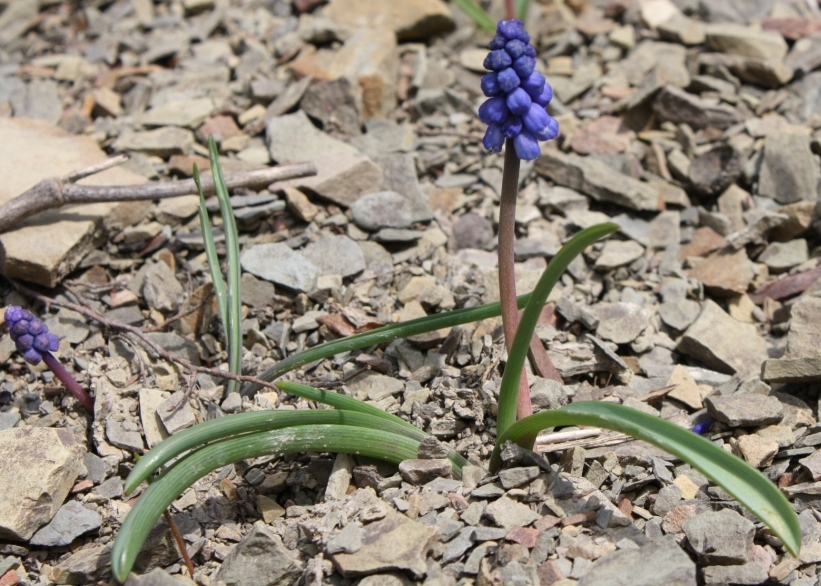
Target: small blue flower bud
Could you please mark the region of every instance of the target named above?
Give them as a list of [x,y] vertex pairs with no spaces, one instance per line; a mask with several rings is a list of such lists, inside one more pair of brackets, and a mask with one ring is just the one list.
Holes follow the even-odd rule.
[[517,74],[523,79],[529,76],[535,69],[536,62],[534,58],[524,55],[515,60],[512,67]]
[[535,71],[521,81],[521,86],[532,98],[537,97],[542,93],[546,81],[544,75],[536,71]]
[[500,71],[510,66],[513,61],[509,54],[503,50],[495,50],[490,52],[483,62],[483,66],[487,69],[493,71]]
[[[497,25],[497,33],[509,39],[519,39],[526,43],[529,42],[529,37],[523,28],[523,24],[521,21],[514,19],[502,20]],[[521,38],[523,35],[527,36],[527,40]]]
[[483,139],[483,144],[485,148],[491,152],[496,153],[501,152],[504,142],[505,137],[499,124],[491,123],[488,127]]
[[531,107],[532,101],[529,95],[522,88],[518,88],[507,95],[506,104],[512,114],[519,116],[527,114]]
[[515,138],[522,130],[522,118],[519,116],[510,116],[507,121],[503,124],[502,128],[504,135],[508,138]]
[[553,92],[552,88],[549,83],[545,83],[542,93],[538,96],[533,98],[533,101],[544,107],[552,100],[553,96]]
[[481,88],[485,96],[490,97],[497,95],[503,91],[498,82],[498,74],[494,72],[484,75],[481,79]]
[[18,351],[24,352],[32,347],[34,341],[34,337],[29,334],[25,334],[16,338],[16,344]]
[[505,98],[500,96],[489,99],[482,104],[479,109],[479,114],[480,120],[486,124],[497,123],[495,124],[500,124],[506,120],[509,114],[509,110],[505,103]]
[[526,50],[527,45],[520,40],[515,39],[510,41],[505,45],[505,49],[507,52],[514,60],[524,55]]
[[502,91],[506,93],[510,93],[520,85],[520,78],[512,68],[507,68],[497,73],[497,82]]
[[541,153],[537,139],[528,131],[524,128],[513,140],[516,153],[519,158],[523,160],[533,160],[539,157]]
[[42,359],[42,354],[32,347],[26,351],[22,353],[24,360],[30,364],[37,365]]
[[497,50],[504,49],[508,39],[503,36],[504,35],[496,34],[492,40],[489,45],[490,50]]
[[525,50],[525,55],[529,57],[531,57],[535,59],[537,55],[535,48],[531,45],[527,44]]

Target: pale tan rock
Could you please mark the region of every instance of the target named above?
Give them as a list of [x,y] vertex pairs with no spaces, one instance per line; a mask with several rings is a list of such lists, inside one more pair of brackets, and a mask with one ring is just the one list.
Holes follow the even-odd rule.
[[754,319],[753,315],[757,308],[748,295],[744,294],[728,299],[728,311],[730,316],[740,322],[749,323],[754,323]]
[[144,388],[139,391],[140,416],[143,431],[148,447],[152,448],[163,440],[169,436],[157,412],[158,407],[168,398],[168,393],[152,388]]
[[3,480],[4,493],[0,503],[0,538],[15,540],[29,540],[36,530],[51,520],[65,500],[82,467],[82,458],[85,448],[67,429],[25,427],[0,431],[0,476]]
[[666,384],[667,385],[676,385],[676,388],[669,393],[667,397],[680,401],[692,409],[697,410],[702,408],[702,401],[701,392],[696,382],[683,365],[677,365]]
[[268,524],[285,515],[285,509],[273,499],[262,495],[257,495],[257,505],[264,521]]
[[715,252],[707,258],[698,262],[686,272],[688,276],[701,282],[708,291],[716,296],[726,297],[745,293],[755,276],[752,264],[748,257],[744,248],[737,250],[724,250]]
[[639,6],[642,19],[649,28],[655,28],[660,24],[670,19],[679,12],[675,4],[669,0],[643,0]]
[[753,467],[761,468],[769,465],[778,451],[778,443],[774,440],[762,437],[756,434],[751,434],[738,438],[736,446],[737,454]]
[[[0,235],[0,273],[11,278],[17,278],[51,288],[55,287],[104,236],[106,232],[131,225],[143,217],[151,206],[150,202],[115,202],[66,207],[41,213],[23,222],[20,228]],[[101,162],[107,157],[93,138],[73,135],[47,123],[19,118],[0,119],[0,176],[4,177],[0,190],[0,203],[5,203],[47,177],[60,176]],[[120,167],[116,167],[82,180],[80,184],[99,185],[135,185],[145,183],[145,178]]]
[[712,49],[732,54],[764,60],[783,60],[787,53],[788,47],[786,42],[781,34],[775,31],[758,31],[749,27],[730,23],[723,23],[708,26],[706,30],[706,37],[707,43]]
[[312,221],[320,209],[312,203],[304,193],[297,189],[293,188],[286,188],[284,191],[289,209],[300,219],[306,222]]
[[452,15],[447,5],[440,0],[406,0],[386,2],[382,0],[333,0],[320,12],[322,16],[349,28],[356,29],[362,28],[367,29],[392,31],[400,41],[422,39],[453,28],[454,24]]
[[675,478],[673,482],[682,492],[682,500],[688,500],[694,498],[700,488],[687,476],[682,474]]

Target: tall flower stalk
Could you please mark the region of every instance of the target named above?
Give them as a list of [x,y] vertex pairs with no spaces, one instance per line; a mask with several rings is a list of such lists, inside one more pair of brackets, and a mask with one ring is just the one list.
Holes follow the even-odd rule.
[[[485,68],[491,71],[482,78],[482,91],[489,99],[483,103],[479,110],[480,119],[488,126],[483,142],[490,152],[500,152],[505,146],[505,153],[498,235],[498,263],[503,326],[507,350],[510,350],[519,322],[519,317],[516,299],[514,252],[515,234],[515,212],[518,189],[520,159],[533,160],[541,154],[538,142],[556,138],[559,129],[557,121],[548,115],[545,109],[552,97],[552,89],[543,75],[535,70],[536,53],[520,20],[510,19],[499,22],[495,36],[489,46],[491,50],[484,62]],[[562,381],[538,338],[534,336],[530,345],[531,356],[540,366],[541,375]],[[527,378],[523,371],[519,385],[518,419],[533,414]],[[513,9],[513,1],[507,3],[508,15]]]

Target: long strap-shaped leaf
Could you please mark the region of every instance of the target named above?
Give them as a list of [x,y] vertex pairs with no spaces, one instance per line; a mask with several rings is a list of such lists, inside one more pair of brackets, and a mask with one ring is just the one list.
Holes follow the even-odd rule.
[[194,162],[193,169],[193,177],[199,193],[200,199],[199,217],[202,235],[210,274],[218,306],[221,321],[227,333],[228,313],[228,295],[221,271],[212,228],[205,201],[204,193],[201,184],[198,166]]
[[526,304],[510,351],[501,382],[498,407],[497,430],[499,436],[516,421],[519,386],[519,382],[530,342],[543,306],[556,283],[575,257],[591,244],[619,229],[618,224],[606,223],[591,227],[580,232],[564,244],[545,270]]
[[480,27],[487,31],[493,32],[496,28],[496,24],[484,10],[478,6],[474,0],[454,0],[454,3]]
[[[324,424],[332,424],[373,429],[403,436],[418,442],[428,437],[424,432],[404,422],[399,423],[383,417],[375,417],[368,413],[338,410],[315,410],[281,411],[269,410],[231,415],[214,420],[207,421],[173,435],[156,446],[138,461],[127,478],[124,488],[125,494],[129,494],[143,481],[147,479],[157,470],[185,452],[200,449],[204,446],[228,438],[297,426]],[[459,475],[462,467],[468,463],[462,456],[452,451],[447,455],[454,465],[454,474]],[[336,451],[336,446],[331,445],[327,451]]]
[[[242,345],[241,328],[241,317],[240,268],[238,234],[236,223],[219,160],[219,155],[216,143],[213,137],[209,137],[208,142],[210,163],[214,180],[216,196],[219,204],[225,238],[226,252],[226,260],[228,273],[227,284],[227,321],[223,322],[226,330],[229,364],[229,370],[235,374],[241,374]],[[236,380],[230,379],[228,383],[228,393],[237,391],[238,384]]]
[[[385,343],[419,334],[491,318],[501,315],[500,302],[495,302],[480,306],[450,311],[393,324],[328,342],[315,346],[300,353],[287,357],[260,374],[258,378],[270,382],[293,370],[317,360],[328,358],[334,355]],[[530,293],[517,297],[518,308],[524,307],[531,295]],[[250,384],[242,390],[244,394],[251,394],[259,388]]]
[[397,463],[416,456],[419,442],[403,436],[378,430],[342,425],[307,425],[291,428],[245,435],[212,444],[182,459],[151,484],[140,497],[122,524],[112,551],[112,572],[117,580],[124,583],[148,534],[164,510],[188,487],[209,472],[233,462],[267,455],[317,451],[331,451],[373,457]]
[[657,417],[620,405],[601,402],[578,402],[556,410],[541,412],[518,421],[502,434],[498,441],[491,458],[490,471],[497,471],[500,464],[499,450],[506,440],[527,447],[532,446],[538,432],[549,427],[573,425],[589,425],[621,432],[659,447],[688,463],[724,489],[768,526],[792,554],[797,555],[801,544],[801,534],[798,520],[789,502],[777,487],[761,473],[740,459],[697,434]]

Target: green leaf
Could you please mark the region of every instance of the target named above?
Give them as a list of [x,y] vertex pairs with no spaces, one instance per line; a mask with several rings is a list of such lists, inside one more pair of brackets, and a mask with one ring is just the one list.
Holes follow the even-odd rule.
[[[287,357],[260,374],[258,378],[270,382],[301,366],[342,353],[387,343],[397,339],[491,318],[501,316],[500,303],[496,302],[475,307],[450,311],[418,318],[405,322],[389,325],[318,345],[297,354]],[[523,308],[530,297],[530,293],[517,297],[518,308]],[[242,390],[244,394],[252,394],[258,390],[258,386],[250,384]]]
[[516,14],[518,19],[526,23],[527,16],[530,8],[531,0],[517,0],[516,5]]
[[[238,437],[261,432],[292,427],[321,424],[344,425],[372,429],[406,437],[417,442],[427,438],[427,434],[403,421],[398,422],[383,416],[376,417],[369,413],[327,409],[317,410],[270,410],[236,414],[204,422],[173,435],[153,448],[137,462],[125,482],[124,491],[127,496],[143,481],[148,479],[157,470],[186,452],[199,450],[204,446],[232,437]],[[467,461],[453,451],[449,457],[454,465],[454,473],[458,475]],[[339,451],[331,443],[327,451]]]
[[496,23],[487,13],[472,0],[453,0],[456,5],[482,29],[492,32],[496,30]]
[[588,228],[578,233],[565,244],[550,262],[525,306],[508,358],[503,375],[499,395],[497,426],[497,435],[501,436],[516,420],[519,383],[530,342],[543,306],[556,283],[575,257],[596,241],[618,230],[619,226],[613,223],[605,223]]
[[[237,461],[265,456],[314,451],[347,453],[377,458],[396,463],[416,457],[419,442],[403,436],[383,431],[345,425],[304,425],[285,429],[249,434],[211,444],[183,458],[147,487],[122,524],[112,550],[112,571],[117,581],[125,581],[146,538],[164,510],[187,488],[211,471]],[[357,415],[349,412],[328,411],[346,416]]]
[[[275,386],[286,392],[310,400],[326,404],[338,409],[362,413],[386,420],[402,428],[405,432],[393,431],[420,441],[430,436],[415,426],[396,416],[388,413],[376,407],[337,392],[319,389],[301,383],[282,381]],[[461,468],[469,463],[466,459],[452,449],[448,449],[448,458],[461,469]]]
[[[242,345],[241,330],[241,296],[240,283],[241,273],[239,257],[238,230],[220,165],[217,145],[213,137],[209,137],[208,143],[210,164],[215,185],[215,190],[223,223],[227,256],[226,260],[228,273],[227,286],[227,322],[226,333],[229,363],[229,370],[235,374],[241,374]],[[228,381],[227,389],[229,393],[237,390],[238,382],[232,379]]]
[[770,528],[792,554],[797,556],[801,545],[801,533],[798,520],[789,502],[777,487],[761,473],[737,457],[691,431],[654,416],[620,405],[602,402],[578,402],[556,410],[541,412],[518,421],[500,436],[491,458],[490,471],[495,472],[500,466],[499,450],[505,441],[512,441],[524,447],[531,447],[540,430],[557,426],[586,425],[618,431],[652,444],[676,456],[699,471],[730,494]]
[[210,274],[224,331],[228,332],[228,295],[221,271],[212,228],[206,205],[204,194],[201,184],[198,166],[194,162],[193,169],[193,177],[199,193],[200,198],[199,217],[202,235]]

